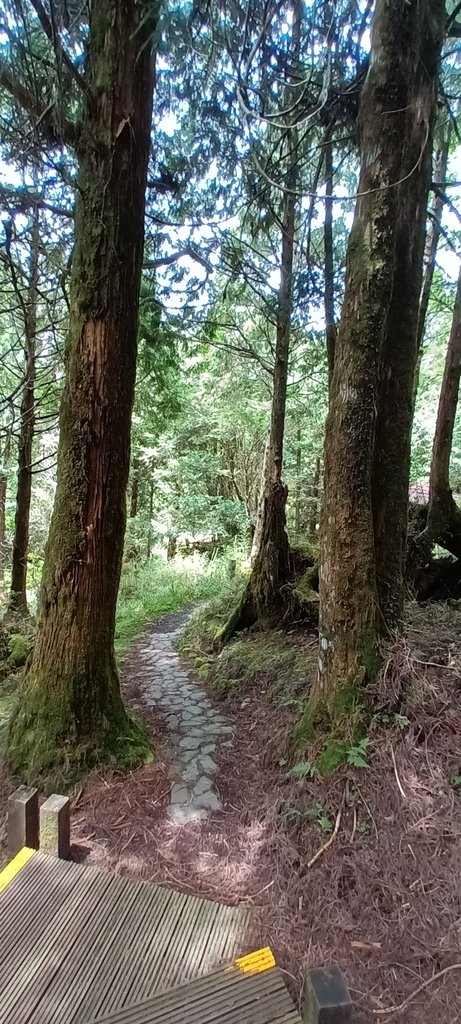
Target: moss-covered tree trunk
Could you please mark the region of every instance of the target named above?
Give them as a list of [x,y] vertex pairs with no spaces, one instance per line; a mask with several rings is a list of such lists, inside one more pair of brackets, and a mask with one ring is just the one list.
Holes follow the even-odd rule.
[[71,284],[70,323],[66,354],[66,382],[61,407],[57,489],[44,566],[37,638],[9,736],[9,758],[12,768],[26,777],[38,777],[56,765],[85,764],[108,751],[124,754],[129,739],[140,739],[123,707],[114,655],[115,615],[124,537],[130,448],[130,423],[135,381],[138,308],[143,248],[145,192],[150,136],[154,72],[152,49],[155,26],[152,8],[134,0],[95,0],[91,3],[84,114],[78,141],[79,174]]
[[[387,349],[388,316],[392,307],[396,270],[405,258],[413,259],[413,252],[395,253],[401,238],[402,203],[407,200],[407,192],[400,187],[403,177],[416,177],[431,137],[431,119],[415,94],[415,84],[428,64],[431,69],[440,51],[440,26],[443,22],[443,4],[424,0],[377,0],[372,28],[372,55],[360,102],[361,169],[354,220],[348,247],[345,295],[337,342],[325,441],[324,496],[321,531],[319,675],[312,697],[312,707],[325,706],[332,718],[343,711],[350,693],[354,694],[361,683],[374,675],[378,664],[379,620],[372,486],[375,452],[375,423],[380,402],[381,360]],[[410,104],[415,125],[411,138],[419,130],[419,149],[416,167],[407,168],[405,141]],[[381,445],[388,442],[381,433]],[[400,465],[397,472],[406,474]]]
[[29,528],[32,488],[32,456],[35,422],[36,341],[39,262],[39,211],[35,208],[31,228],[31,236],[28,291],[24,307],[24,339],[25,361],[24,382],[21,401],[15,519],[12,559],[12,571],[9,604],[9,611],[24,615],[28,615],[27,594],[27,560],[29,541]]
[[461,559],[461,512],[455,502],[450,485],[450,462],[454,427],[458,401],[461,372],[461,268],[456,291],[450,335],[447,349],[432,452],[429,492],[429,506],[426,532],[433,543],[439,543]]
[[378,623],[380,634],[386,636],[395,632],[402,623],[405,591],[404,574],[407,536],[411,430],[413,414],[413,394],[419,342],[418,329],[421,306],[426,215],[432,172],[432,147],[437,95],[439,60],[444,28],[444,4],[439,0],[429,5],[415,4],[418,15],[414,43],[417,52],[407,53],[408,75],[407,102],[404,114],[400,177],[398,191],[392,293],[383,334],[377,395],[372,474],[372,495],[378,604],[379,608]]

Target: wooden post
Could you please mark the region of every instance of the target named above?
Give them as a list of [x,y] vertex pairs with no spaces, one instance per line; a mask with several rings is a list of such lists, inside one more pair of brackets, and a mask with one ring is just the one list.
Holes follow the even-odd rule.
[[13,856],[25,847],[39,849],[39,823],[38,790],[22,785],[9,797],[8,804],[8,853]]
[[344,976],[337,966],[332,966],[328,968],[317,968],[308,970],[306,974],[303,996],[303,1018],[304,1024],[350,1024],[352,1017],[352,1002]]
[[63,859],[68,858],[70,851],[70,799],[53,793],[40,808],[40,849],[43,853]]

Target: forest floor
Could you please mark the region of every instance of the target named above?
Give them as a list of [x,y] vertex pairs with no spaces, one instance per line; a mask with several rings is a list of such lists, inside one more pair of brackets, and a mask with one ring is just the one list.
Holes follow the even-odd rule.
[[[303,967],[338,963],[345,972],[355,1005],[354,1024],[395,1020],[409,1024],[456,1024],[461,1014],[461,612],[434,606],[428,609],[411,608],[405,639],[390,650],[379,686],[382,708],[358,757],[363,766],[349,764],[322,778],[308,760],[294,760],[290,751],[294,722],[299,714],[301,690],[315,671],[316,643],[299,634],[248,635],[227,651],[214,675],[199,666],[197,676],[172,648],[188,613],[169,615],[145,630],[124,661],[123,682],[125,698],[147,722],[156,752],[156,761],[129,774],[95,772],[74,795],[71,809],[74,857],[232,904],[245,902],[254,906],[256,944],[271,944],[293,994],[298,997]],[[183,752],[193,757],[211,757],[205,765],[217,803],[186,819],[172,815],[172,789],[184,769]],[[185,689],[191,714],[183,720],[169,704],[171,694],[162,682],[170,672]],[[194,730],[195,705],[213,734],[197,737],[202,751],[183,742]],[[180,798],[188,804],[197,775],[192,771],[189,794]],[[232,696],[219,697],[215,685]],[[229,678],[224,687],[223,664]]]

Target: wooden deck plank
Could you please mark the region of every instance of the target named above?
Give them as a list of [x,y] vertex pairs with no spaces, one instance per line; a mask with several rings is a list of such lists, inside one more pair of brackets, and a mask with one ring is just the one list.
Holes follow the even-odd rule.
[[66,959],[61,963],[59,972],[37,1008],[51,1024],[63,1019],[72,1020],[88,1012],[86,1002],[90,1000],[95,986],[99,989],[98,976],[101,972],[101,967],[108,956],[120,953],[120,938],[123,942],[123,930],[130,915],[136,894],[129,879],[123,879],[121,885],[108,902],[106,914],[97,916],[84,939],[75,950],[71,949]]
[[[143,959],[151,930],[161,922],[169,895],[168,890],[155,886],[150,887],[145,891],[142,883],[134,882],[134,898],[129,915],[125,918],[123,931],[116,942],[105,947],[99,957],[100,945],[97,950],[99,963],[92,987],[88,989],[77,1014],[68,1017],[70,1021],[81,1020],[84,1014],[96,1015],[101,1011],[101,1007],[108,1007],[112,999],[118,997],[123,983],[123,976],[133,957]],[[139,901],[140,887],[144,897],[141,907]],[[138,949],[135,945],[137,937]]]
[[247,951],[245,939],[249,918],[248,909],[230,908],[144,881],[122,878],[100,869],[62,861],[38,853],[0,896],[0,949],[5,952],[0,973],[0,1024],[81,1024],[84,1019],[98,1018],[129,1003],[137,1003],[178,982],[195,978],[219,963],[219,952],[226,943],[235,955]]
[[[84,873],[76,875],[74,886],[66,899],[61,902],[54,916],[41,922],[42,928],[34,943],[24,942],[22,948],[17,948],[18,957],[10,957],[6,965],[8,979],[6,985],[2,976],[2,990],[0,996],[0,1020],[6,1024],[26,1024],[30,1019],[44,1020],[40,1013],[34,1018],[36,1009],[60,968],[70,947],[77,953],[81,937],[89,921],[97,912],[98,906],[110,884],[110,877],[97,873],[95,878],[92,870],[87,878]],[[20,964],[16,962],[19,956]]]
[[216,972],[137,1005],[128,1007],[108,1016],[85,1024],[213,1024],[217,1022],[224,1024],[282,1024],[300,1024],[301,1019],[293,1003],[279,971],[275,968],[257,975],[245,975],[235,969]]

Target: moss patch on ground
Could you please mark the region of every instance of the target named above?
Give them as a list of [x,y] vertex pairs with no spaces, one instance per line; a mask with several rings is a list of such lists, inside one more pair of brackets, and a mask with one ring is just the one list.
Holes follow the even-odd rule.
[[308,696],[315,674],[317,651],[315,638],[310,642],[305,633],[272,630],[268,631],[247,631],[240,634],[219,652],[215,649],[214,638],[228,611],[230,596],[213,601],[193,616],[179,642],[179,649],[192,663],[199,678],[206,679],[221,696],[234,697],[243,696],[253,690],[264,693],[267,699],[277,701],[286,706],[300,706]]

